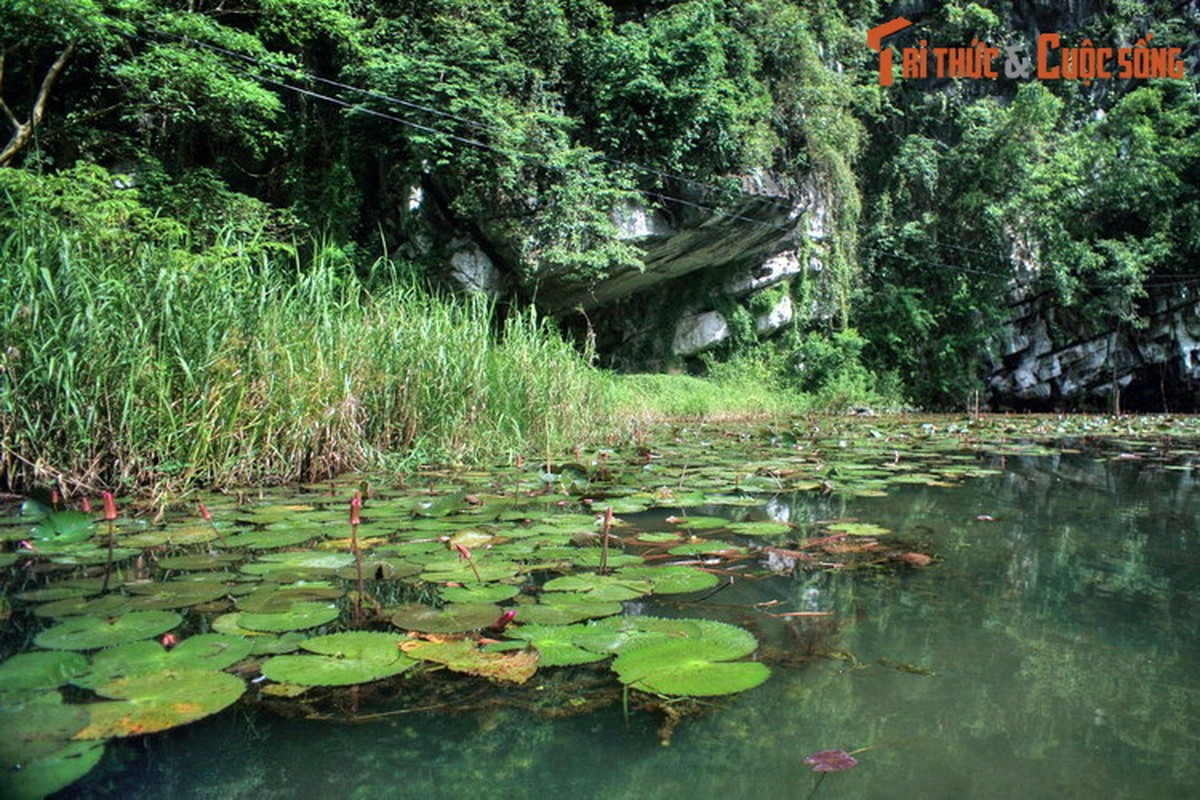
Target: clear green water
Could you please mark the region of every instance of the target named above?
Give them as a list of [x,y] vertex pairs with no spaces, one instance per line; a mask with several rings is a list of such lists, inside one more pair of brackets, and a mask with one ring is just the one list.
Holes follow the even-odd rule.
[[[669,748],[659,745],[655,720],[639,712],[624,720],[619,706],[561,720],[506,709],[452,716],[405,713],[374,723],[344,724],[284,719],[258,709],[240,709],[156,737],[111,744],[107,762],[64,796],[139,798],[474,798],[807,798],[818,778],[801,761],[822,748],[862,749],[858,768],[825,777],[816,798],[1164,798],[1200,796],[1200,475],[1187,468],[1162,469],[1131,461],[1064,458],[1008,459],[1004,474],[951,488],[898,486],[885,498],[847,500],[810,493],[771,500],[770,513],[799,521],[849,515],[888,526],[940,559],[934,567],[895,574],[813,572],[738,583],[713,597],[737,623],[752,626],[770,649],[798,656],[762,686],[681,723]],[[829,620],[798,620],[788,626],[751,608],[774,599],[784,608],[836,611]],[[879,664],[877,658],[915,665],[935,672],[924,676]],[[812,650],[843,653],[842,659],[813,655]]]

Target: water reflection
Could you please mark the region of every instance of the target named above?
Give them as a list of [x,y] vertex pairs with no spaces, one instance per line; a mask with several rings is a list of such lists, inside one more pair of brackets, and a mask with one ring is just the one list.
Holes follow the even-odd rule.
[[[768,683],[681,725],[670,748],[659,746],[653,720],[637,713],[624,720],[619,707],[555,720],[507,709],[449,717],[406,715],[375,724],[341,725],[290,720],[243,710],[159,737],[112,748],[125,771],[95,774],[68,796],[274,798],[331,796],[661,798],[805,798],[813,791],[817,778],[801,760],[822,747],[864,748],[857,769],[827,776],[817,798],[1160,798],[1193,796],[1200,779],[1200,692],[1197,594],[1200,587],[1198,474],[1132,461],[1062,457],[1006,459],[1003,473],[952,488],[906,485],[885,497],[857,499],[814,493],[775,498],[753,515],[804,524],[847,515],[883,525],[940,560],[933,568],[902,572],[803,572],[736,584],[713,598],[755,626],[768,649],[792,653]],[[774,600],[788,610],[837,612],[832,619],[772,619],[753,611],[753,604]]]

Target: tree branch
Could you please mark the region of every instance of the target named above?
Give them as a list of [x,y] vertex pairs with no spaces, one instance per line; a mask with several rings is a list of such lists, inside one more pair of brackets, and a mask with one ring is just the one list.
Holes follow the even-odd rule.
[[19,120],[14,115],[3,98],[2,93],[4,72],[7,53],[7,49],[0,52],[0,109],[13,126],[15,128],[19,128],[20,124]]
[[[0,166],[6,165],[25,146],[44,117],[50,93],[57,78],[64,68],[76,46],[76,42],[70,42],[51,66],[44,77],[33,105],[29,119],[23,123],[19,122],[8,106],[0,98],[0,105],[16,129],[0,154]],[[3,61],[0,57],[0,77],[2,77]]]

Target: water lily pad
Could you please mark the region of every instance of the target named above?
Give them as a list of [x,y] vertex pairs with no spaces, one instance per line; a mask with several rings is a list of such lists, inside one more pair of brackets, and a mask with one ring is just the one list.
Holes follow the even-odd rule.
[[540,653],[540,666],[562,666],[583,664],[602,660],[608,657],[607,653],[592,651],[581,647],[574,642],[574,637],[584,632],[587,627],[582,625],[539,625],[527,624],[510,630],[511,635],[531,643]]
[[439,594],[443,600],[449,603],[478,603],[493,604],[503,602],[517,596],[520,592],[520,587],[515,585],[501,584],[469,584],[458,586],[447,586],[439,589]]
[[585,593],[589,600],[604,601],[621,601],[635,599],[652,593],[654,586],[650,581],[627,578],[620,575],[601,575],[589,573],[567,575],[552,579],[544,584],[543,589],[547,592],[566,592]]
[[66,510],[54,512],[48,515],[30,531],[30,535],[40,547],[48,545],[81,542],[88,540],[95,531],[91,516],[81,511]]
[[184,608],[213,601],[228,594],[230,588],[221,580],[184,580],[134,584],[130,584],[125,588],[136,598],[133,602],[133,606],[140,609],[153,608],[162,608],[171,609]]
[[221,553],[206,553],[175,556],[162,559],[157,562],[157,568],[164,570],[197,571],[223,569],[245,557],[235,553],[219,552]]
[[[276,655],[294,652],[299,649],[301,644],[307,639],[306,635],[300,632],[289,632],[277,636],[265,634],[259,634],[248,637],[252,647],[251,654],[255,656]],[[236,617],[241,615],[232,615]]]
[[176,525],[160,530],[144,531],[120,537],[120,543],[129,547],[146,548],[165,546],[172,547],[182,547],[200,545],[216,541],[219,537],[209,524],[189,523],[182,525]]
[[650,581],[653,586],[653,593],[657,595],[683,594],[706,590],[720,584],[720,578],[713,574],[690,566],[674,565],[668,565],[660,567],[648,566],[625,567],[618,574],[625,578]]
[[756,521],[752,522],[739,522],[730,524],[729,529],[738,534],[748,536],[772,536],[786,534],[792,530],[791,526],[785,523],[769,521]]
[[335,570],[353,564],[354,560],[353,555],[340,553],[305,551],[288,552],[260,555],[254,563],[246,566],[241,571],[254,574],[266,571],[275,566],[285,566],[299,568],[326,569]]
[[90,650],[158,636],[179,625],[183,618],[175,612],[157,610],[131,612],[112,617],[87,616],[72,618],[43,631],[35,637],[35,643],[42,648],[61,650]]
[[276,530],[249,531],[226,537],[226,542],[230,548],[257,550],[263,550],[294,546],[311,540],[321,535],[321,531],[306,527]]
[[522,622],[539,625],[556,626],[567,625],[585,620],[609,617],[621,613],[623,609],[622,603],[615,601],[594,601],[574,598],[568,593],[558,593],[544,602],[519,606],[518,619]]
[[663,640],[628,649],[617,656],[612,667],[622,682],[632,687],[657,694],[675,696],[712,696],[736,693],[758,686],[770,676],[770,668],[759,662],[744,662],[726,661],[726,650],[720,644],[702,640]]
[[474,641],[462,639],[429,641],[417,639],[403,642],[400,648],[411,657],[443,664],[454,671],[486,677],[490,679],[521,684],[525,682],[536,672],[539,656],[537,651],[532,649],[512,652],[493,652],[481,650]]
[[443,583],[447,582],[500,581],[515,577],[521,570],[520,565],[510,561],[493,561],[485,559],[475,558],[473,562],[456,556],[452,559],[440,559],[426,565],[421,574],[422,579],[431,582]]
[[719,540],[696,540],[672,547],[667,552],[672,555],[698,555],[715,554],[727,557],[747,553],[744,548]]
[[88,659],[79,653],[66,651],[36,651],[18,654],[0,663],[0,702],[7,702],[7,698],[35,693],[60,686],[88,669]]
[[116,594],[101,596],[71,597],[45,603],[34,608],[33,612],[36,616],[44,618],[55,618],[90,615],[97,616],[110,616],[134,610],[131,600],[127,596]]
[[828,526],[828,530],[833,533],[843,533],[854,536],[877,536],[889,534],[893,531],[889,529],[879,525],[869,523],[849,522],[837,522]]
[[455,603],[439,608],[418,604],[409,604],[393,609],[391,620],[393,625],[408,630],[435,633],[451,633],[482,629],[495,623],[502,613],[502,609],[498,605],[483,603]]
[[240,512],[239,517],[251,520],[257,523],[270,523],[291,520],[297,518],[306,512],[312,512],[316,510],[315,506],[304,504],[277,504],[257,506],[247,511]]
[[0,729],[4,732],[0,739],[0,796],[10,800],[37,799],[64,788],[90,771],[98,762],[103,752],[103,743],[74,743],[72,739],[86,724],[89,718],[84,706],[64,704],[58,692],[47,692],[16,702],[6,702],[0,706]]
[[40,800],[70,785],[90,772],[100,762],[105,750],[105,741],[73,741],[48,754],[22,761],[19,769],[14,769],[15,765],[0,770],[0,796],[10,800]]
[[85,705],[89,718],[88,726],[75,735],[76,739],[96,739],[147,734],[183,725],[221,711],[238,700],[246,689],[242,679],[225,672],[192,668],[162,671],[118,678],[96,687],[96,694],[113,700]]
[[5,733],[0,738],[0,763],[6,770],[24,761],[48,755],[62,748],[87,724],[88,715],[82,706],[64,704],[59,693],[51,691],[39,694],[21,701],[0,706],[0,722]]
[[169,651],[156,641],[137,641],[102,650],[93,656],[91,670],[85,675],[75,678],[72,682],[84,688],[94,688],[120,677],[152,673],[172,669],[200,669],[221,670],[233,665],[250,655],[252,647],[250,640],[242,637],[208,633],[186,638]]
[[265,662],[262,669],[264,675],[276,682],[306,686],[343,686],[370,682],[402,673],[414,665],[415,661],[401,652],[398,646],[401,637],[391,634],[367,632],[349,632],[318,637],[304,641],[302,648],[316,655],[280,655]]
[[[420,566],[401,559],[372,557],[364,559],[362,570],[364,580],[384,581],[401,579],[419,574],[423,570]],[[338,577],[348,580],[355,580],[357,576],[357,568],[353,564],[338,569],[335,573]]]
[[294,602],[286,611],[271,613],[240,613],[238,625],[249,630],[274,633],[302,630],[317,627],[333,621],[338,618],[340,612],[335,604],[323,602]]
[[[106,563],[109,557],[108,549],[89,542],[59,545],[55,544],[38,545],[42,555],[51,556],[55,564],[77,566],[102,565]],[[120,562],[135,557],[140,554],[140,550],[124,547],[115,547],[112,552],[113,562]]]
[[597,652],[612,654],[658,639],[668,639],[672,640],[699,636],[699,628],[694,620],[670,619],[642,616],[623,616],[610,618],[588,624],[583,631],[574,637],[574,642],[578,645]]
[[237,599],[238,608],[243,612],[258,613],[278,613],[287,612],[296,602],[330,601],[342,597],[345,593],[341,588],[324,581],[309,582],[304,581],[280,585],[269,583]]
[[681,520],[677,523],[680,527],[692,530],[703,530],[721,528],[727,527],[730,523],[729,520],[720,517],[710,516],[693,516]]

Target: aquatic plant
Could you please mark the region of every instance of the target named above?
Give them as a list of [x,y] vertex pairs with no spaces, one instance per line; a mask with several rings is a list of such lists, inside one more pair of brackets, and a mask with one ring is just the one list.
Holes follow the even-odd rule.
[[[93,750],[77,748],[80,731],[104,738],[137,734],[194,720],[228,705],[189,706],[184,696],[212,685],[214,696],[235,704],[249,675],[262,671],[251,699],[286,713],[319,718],[397,714],[394,698],[434,694],[438,708],[461,709],[502,702],[533,709],[554,705],[533,686],[555,686],[565,698],[553,713],[568,713],[621,699],[663,718],[664,739],[681,718],[723,697],[761,685],[774,670],[823,654],[866,668],[854,655],[822,644],[836,627],[836,617],[819,627],[806,618],[833,612],[770,603],[724,606],[712,593],[768,575],[861,567],[910,571],[916,567],[914,533],[904,521],[849,517],[841,500],[916,480],[933,491],[997,469],[968,449],[986,420],[961,433],[923,421],[896,423],[821,419],[723,429],[679,428],[571,455],[590,478],[580,483],[544,480],[536,459],[486,470],[429,468],[403,484],[370,477],[371,511],[364,517],[351,512],[352,534],[346,539],[346,497],[364,489],[362,475],[253,495],[203,495],[211,520],[168,514],[164,522],[115,515],[101,535],[89,515],[28,501],[16,515],[0,520],[0,545],[14,623],[2,644],[16,655],[0,663],[0,712],[21,715],[56,706],[83,706],[53,711],[69,734],[30,735],[26,764],[93,758]],[[774,514],[790,522],[769,520],[763,495],[791,491],[810,515]],[[1148,459],[1160,457],[1157,439],[1143,446],[1123,439],[1119,452]],[[933,674],[923,666],[878,657],[872,664],[912,675]],[[597,542],[604,526],[612,530],[605,575]],[[771,637],[805,642],[804,654],[783,653]],[[1003,443],[1005,455],[1039,451],[1040,443]],[[215,527],[230,533],[224,549],[214,550]],[[837,764],[829,757],[813,763],[825,769]]]

